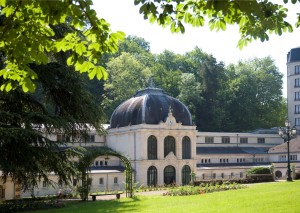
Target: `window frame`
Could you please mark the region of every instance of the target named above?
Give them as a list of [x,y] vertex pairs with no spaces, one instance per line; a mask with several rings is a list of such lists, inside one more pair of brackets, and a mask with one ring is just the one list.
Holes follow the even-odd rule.
[[205,143],[210,144],[214,143],[214,137],[206,136],[205,137]]
[[240,137],[240,143],[243,144],[247,144],[248,142],[248,137]]
[[293,113],[297,114],[300,114],[300,105],[295,105],[295,112]]
[[188,136],[184,136],[182,140],[182,159],[191,159],[191,140]]
[[150,135],[147,140],[147,156],[148,160],[157,160],[157,139],[154,135]]
[[224,144],[230,144],[230,137],[228,136],[222,136],[221,143]]
[[295,72],[294,73],[295,75],[299,75],[300,73],[300,65],[296,65],[295,68]]
[[257,143],[260,144],[265,144],[265,138],[263,137],[258,137],[257,139]]
[[296,78],[295,81],[294,87],[297,88],[299,88],[300,86],[300,78]]
[[300,100],[300,92],[298,91],[299,92],[295,92],[295,95],[294,100],[296,101]]
[[176,141],[174,137],[172,136],[166,136],[164,140],[164,157],[165,157],[171,152],[173,152],[176,157]]

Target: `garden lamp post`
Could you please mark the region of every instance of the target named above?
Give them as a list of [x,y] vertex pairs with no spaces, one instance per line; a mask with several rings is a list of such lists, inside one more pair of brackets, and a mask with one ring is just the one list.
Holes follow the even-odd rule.
[[279,136],[284,139],[285,142],[287,142],[287,149],[288,159],[287,172],[288,174],[287,181],[292,181],[291,173],[290,162],[290,155],[289,144],[290,140],[296,137],[297,132],[295,127],[291,128],[291,124],[289,120],[287,119],[285,122],[285,127],[280,127],[278,131]]

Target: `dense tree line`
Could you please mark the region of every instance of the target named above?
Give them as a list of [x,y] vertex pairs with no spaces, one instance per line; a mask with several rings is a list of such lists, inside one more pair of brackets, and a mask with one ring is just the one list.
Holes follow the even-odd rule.
[[177,98],[189,107],[195,124],[200,131],[228,131],[232,132],[241,131],[248,131],[258,128],[270,128],[276,126],[280,126],[284,121],[286,114],[286,102],[282,95],[282,80],[283,76],[275,65],[275,63],[270,57],[260,58],[254,58],[226,66],[223,62],[219,62],[211,55],[204,52],[198,47],[184,54],[176,54],[167,50],[159,54],[151,54],[149,43],[142,38],[132,36],[128,36],[120,46],[119,51],[113,55],[107,56],[105,66],[109,75],[108,80],[104,82],[104,87],[102,99],[102,104],[106,112],[108,119],[116,107],[122,102],[134,95],[136,91],[149,86],[149,79],[152,78],[156,87],[164,89],[169,95]]

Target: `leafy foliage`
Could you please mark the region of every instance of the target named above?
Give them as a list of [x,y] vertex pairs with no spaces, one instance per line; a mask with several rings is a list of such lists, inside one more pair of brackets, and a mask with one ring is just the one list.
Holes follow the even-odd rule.
[[[108,53],[117,51],[117,46],[119,41],[123,40],[124,36],[124,32],[111,32],[108,24],[104,19],[100,19],[96,16],[96,12],[90,8],[92,4],[92,0],[56,1],[49,0],[39,1],[32,0],[24,1],[14,1],[0,0],[0,51],[5,57],[5,64],[4,68],[0,70],[0,77],[4,79],[1,83],[1,91],[10,91],[20,85],[24,92],[33,92],[35,89],[35,81],[39,77],[35,71],[29,66],[33,63],[39,65],[51,62],[51,53],[69,52],[66,62],[68,66],[74,66],[75,70],[81,73],[87,72],[90,79],[106,79],[107,75],[103,66],[99,65],[99,61],[104,53]],[[55,29],[62,24],[66,24],[74,30],[66,32],[62,31],[59,36]]]
[[[144,19],[148,19],[151,23],[155,22],[163,27],[170,26],[171,32],[179,32],[184,33],[185,29],[184,25],[187,24],[196,27],[203,27],[207,22],[211,30],[226,30],[227,25],[238,25],[241,37],[237,45],[241,48],[246,45],[254,39],[260,39],[261,41],[265,41],[269,40],[269,34],[273,33],[280,35],[285,32],[292,32],[293,30],[292,26],[285,19],[287,16],[287,10],[283,5],[270,2],[271,1],[259,1],[253,0],[243,1],[239,0],[225,1],[215,1],[211,0],[207,1],[203,0],[196,1],[190,0],[168,0],[164,1],[158,0],[135,0],[134,3],[140,6],[140,13],[144,15]],[[292,3],[296,4],[296,0],[292,0]],[[299,26],[299,20],[296,26]]]
[[248,170],[247,169],[247,174],[271,174],[271,172],[270,168],[264,167],[254,167],[252,168]]
[[79,154],[71,149],[61,148],[68,141],[57,141],[55,137],[49,138],[50,135],[64,134],[73,141],[80,140],[86,136],[91,128],[95,128],[98,132],[104,132],[101,125],[103,118],[103,114],[99,107],[95,104],[93,97],[84,89],[81,76],[65,66],[56,63],[45,65],[32,65],[31,67],[39,76],[36,93],[23,93],[21,87],[9,92],[0,92],[0,168],[4,182],[10,176],[16,184],[21,184],[24,190],[34,188],[38,183],[38,181],[44,180],[49,183],[48,175],[51,171],[57,174],[61,182],[68,183],[70,176],[75,173],[71,158]]

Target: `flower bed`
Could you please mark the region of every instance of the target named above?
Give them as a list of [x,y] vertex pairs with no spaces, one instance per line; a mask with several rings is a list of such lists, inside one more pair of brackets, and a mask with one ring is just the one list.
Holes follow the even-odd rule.
[[234,183],[232,184],[226,184],[224,183],[220,185],[218,184],[202,184],[198,186],[183,186],[175,188],[170,190],[166,193],[164,193],[164,195],[169,196],[183,196],[201,194],[210,193],[214,192],[230,190],[234,190],[244,188],[246,187],[239,184]]

